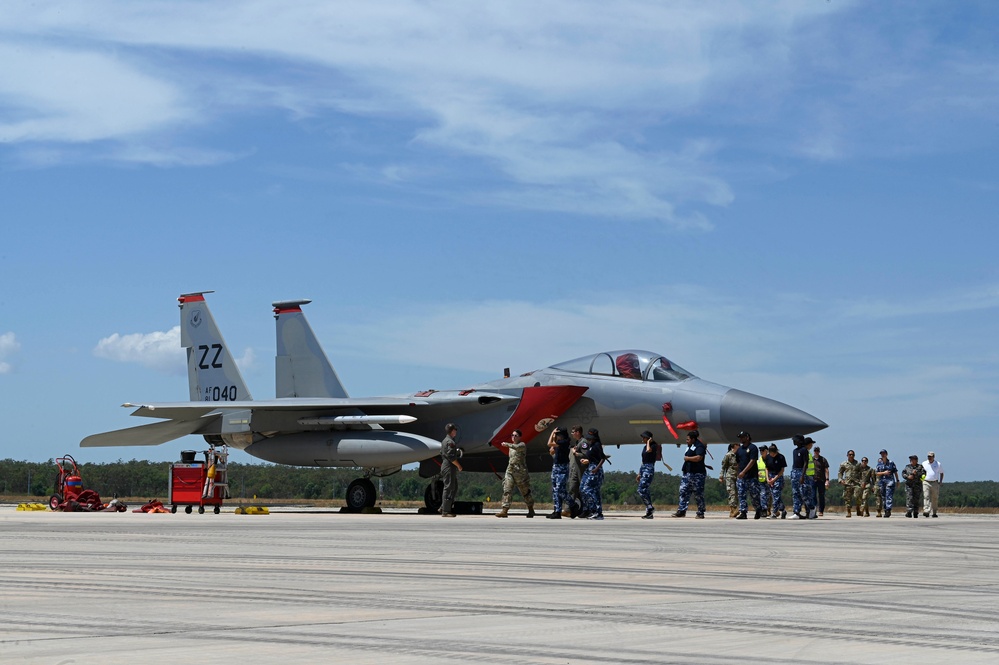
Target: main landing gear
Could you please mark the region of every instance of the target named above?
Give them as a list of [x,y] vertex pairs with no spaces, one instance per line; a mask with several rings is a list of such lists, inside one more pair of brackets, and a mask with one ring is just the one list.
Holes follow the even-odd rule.
[[442,503],[443,485],[443,480],[435,479],[430,482],[426,488],[424,496],[425,505],[428,512],[435,513],[440,511]]
[[374,507],[377,496],[376,488],[370,479],[366,478],[360,478],[351,482],[347,489],[345,498],[347,510],[351,512],[359,512],[366,508]]

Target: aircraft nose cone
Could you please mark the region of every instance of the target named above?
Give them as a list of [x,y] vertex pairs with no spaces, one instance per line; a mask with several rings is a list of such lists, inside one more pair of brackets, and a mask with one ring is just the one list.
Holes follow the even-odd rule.
[[723,433],[728,441],[737,441],[737,434],[743,430],[749,432],[754,442],[772,441],[790,438],[796,434],[806,434],[826,428],[827,423],[801,410],[783,403],[736,389],[730,389],[722,399],[720,409],[720,419]]

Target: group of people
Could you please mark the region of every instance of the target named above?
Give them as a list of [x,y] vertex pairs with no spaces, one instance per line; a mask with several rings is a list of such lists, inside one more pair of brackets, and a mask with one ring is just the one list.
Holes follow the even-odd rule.
[[[757,447],[748,431],[741,431],[722,460],[719,481],[725,484],[732,519],[748,519],[750,502],[755,510],[754,519],[817,519],[825,511],[825,492],[830,482],[830,466],[811,437],[794,435],[791,468],[792,512],[789,518],[783,499],[787,461],[775,443]],[[584,436],[582,425],[569,428],[557,427],[549,437],[548,448],[553,460],[551,473],[553,509],[546,519],[578,518],[603,520],[601,493],[604,476],[603,465],[609,461],[597,430],[591,427]],[[870,517],[869,504],[873,498],[877,517],[891,517],[899,471],[883,448],[876,466],[869,466],[866,456],[858,462],[852,449],[840,466],[837,479],[843,486],[846,516]],[[907,517],[937,517],[939,487],[943,480],[943,468],[931,451],[922,464],[914,454],[900,474],[905,484]],[[707,449],[696,429],[687,433],[677,509],[670,517],[684,518],[692,498],[697,507],[695,518],[704,519],[705,511],[704,487],[707,476]],[[499,518],[508,517],[514,486],[519,490],[527,505],[529,519],[536,515],[527,467],[527,453],[521,430],[513,430],[510,442],[502,442],[509,454]],[[441,515],[452,518],[461,452],[455,444],[456,426],[448,423],[441,451],[443,490]],[[656,462],[662,460],[662,449],[648,430],[640,435],[642,441],[641,464],[637,477],[638,494],[647,509],[643,519],[653,519],[655,510],[650,493]]]

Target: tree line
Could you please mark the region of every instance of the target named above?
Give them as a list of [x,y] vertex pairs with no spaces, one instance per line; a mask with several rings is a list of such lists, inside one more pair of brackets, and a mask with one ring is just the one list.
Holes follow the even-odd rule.
[[[300,467],[265,464],[231,463],[227,466],[231,497],[248,499],[323,500],[342,501],[348,484],[362,475],[361,469]],[[116,494],[122,497],[166,500],[170,462],[126,461],[110,463],[81,463],[79,468],[84,488],[96,490],[106,500]],[[0,462],[0,498],[47,497],[55,492],[56,462],[29,462],[6,459]],[[940,488],[941,507],[999,508],[999,482],[991,481],[945,483]],[[378,499],[388,501],[422,501],[429,480],[419,477],[417,470],[405,470],[391,476],[372,479],[378,489]],[[499,501],[502,494],[502,476],[482,473],[460,473],[458,501]],[[640,506],[635,472],[610,471],[605,474],[602,498],[607,505]],[[680,476],[658,472],[652,486],[652,500],[659,505],[675,505],[678,499]],[[551,503],[550,475],[546,473],[532,473],[531,477],[532,491],[539,503]],[[727,496],[723,484],[709,475],[705,490],[706,503],[727,506]],[[827,503],[833,506],[842,505],[842,486],[833,482],[827,491]],[[895,499],[897,505],[904,505],[904,485],[898,484]],[[790,488],[787,480],[783,500],[790,506]]]

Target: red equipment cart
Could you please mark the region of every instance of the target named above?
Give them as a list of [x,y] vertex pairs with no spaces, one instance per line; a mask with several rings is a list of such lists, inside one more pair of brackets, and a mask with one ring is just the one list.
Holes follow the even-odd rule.
[[76,499],[82,491],[82,480],[76,462],[72,456],[68,455],[56,459],[57,471],[55,483],[55,494],[49,498],[49,508],[54,511],[65,501]]
[[168,502],[171,506],[171,512],[176,514],[178,506],[185,506],[185,512],[190,514],[194,506],[198,506],[198,513],[203,515],[206,506],[214,506],[214,514],[219,514],[224,499],[230,498],[227,480],[227,446],[223,445],[219,449],[213,446],[204,452],[205,462],[195,461],[195,451],[181,451],[182,461],[170,465],[170,478],[168,488]]

